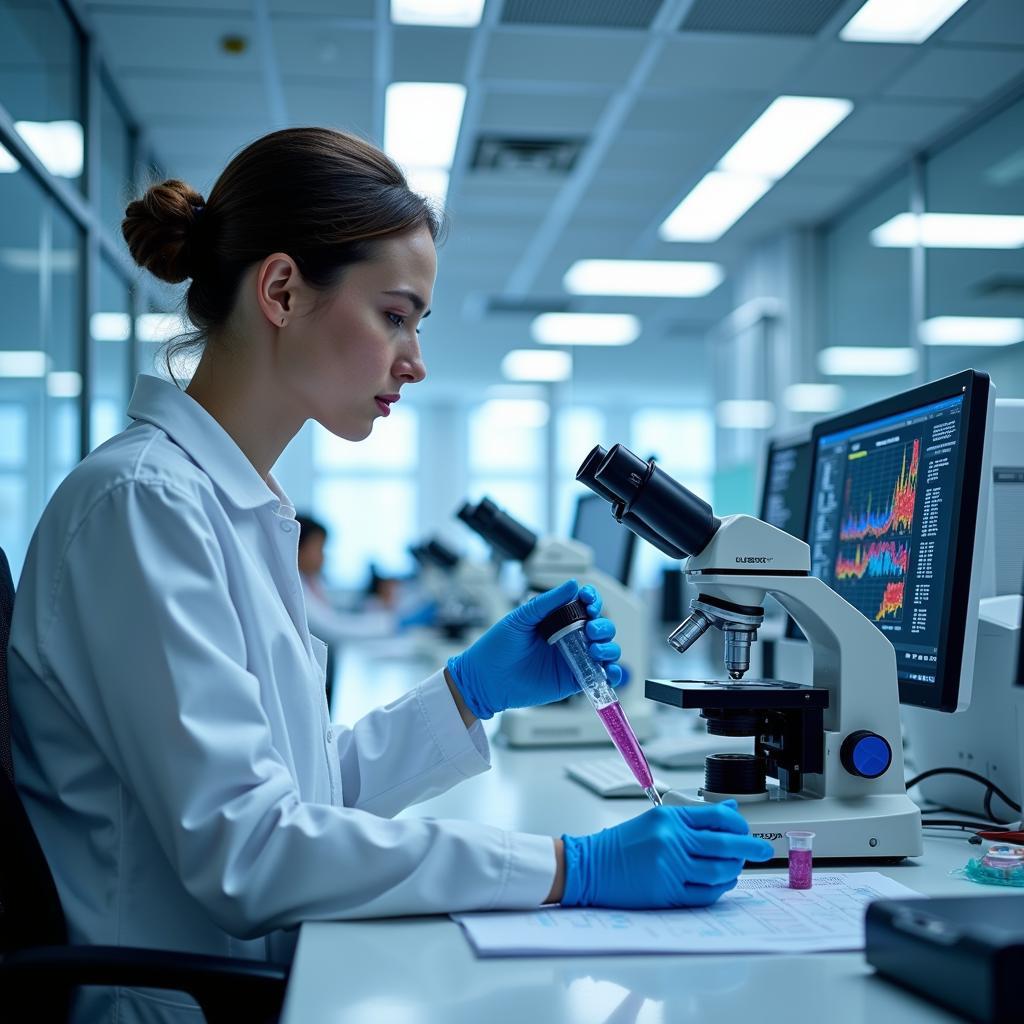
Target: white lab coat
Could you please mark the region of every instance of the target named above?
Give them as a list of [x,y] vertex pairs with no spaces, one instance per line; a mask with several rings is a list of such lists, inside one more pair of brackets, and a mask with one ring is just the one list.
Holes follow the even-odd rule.
[[[440,673],[349,729],[330,724],[324,696],[325,647],[307,628],[297,565],[297,526],[288,500],[272,480],[264,481],[229,436],[201,406],[169,382],[140,376],[128,412],[135,423],[83,460],[55,493],[33,538],[18,588],[11,634],[10,671],[15,769],[20,793],[53,871],[74,942],[130,945],[276,960],[289,959],[302,920],[537,906],[547,895],[555,869],[551,838],[510,833],[466,821],[392,818],[397,812],[489,767],[488,744],[479,723],[466,730]],[[124,1023],[199,1020],[188,999],[174,994],[84,989],[82,1020]]]

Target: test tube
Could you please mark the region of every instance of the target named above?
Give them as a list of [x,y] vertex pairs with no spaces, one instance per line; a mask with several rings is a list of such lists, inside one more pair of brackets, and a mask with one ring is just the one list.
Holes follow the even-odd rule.
[[587,620],[586,608],[580,601],[573,601],[554,610],[537,627],[549,644],[558,648],[570,667],[579,686],[590,700],[613,742],[645,794],[656,807],[663,803],[653,783],[653,778],[646,758],[602,666],[591,657],[584,628]]
[[789,885],[790,889],[805,890],[812,888],[812,846],[815,833],[810,831],[787,831],[785,835],[788,841],[788,861]]

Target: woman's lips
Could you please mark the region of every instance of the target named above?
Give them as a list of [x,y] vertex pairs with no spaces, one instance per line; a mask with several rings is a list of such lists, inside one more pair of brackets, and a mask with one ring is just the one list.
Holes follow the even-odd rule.
[[390,416],[390,403],[378,397],[375,401],[382,416]]

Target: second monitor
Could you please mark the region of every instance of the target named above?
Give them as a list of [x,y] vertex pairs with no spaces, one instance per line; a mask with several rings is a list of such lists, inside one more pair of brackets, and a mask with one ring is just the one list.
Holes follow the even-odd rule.
[[595,566],[628,587],[631,575],[636,535],[619,524],[612,515],[607,502],[597,495],[585,494],[578,498],[571,537],[590,547],[594,554]]

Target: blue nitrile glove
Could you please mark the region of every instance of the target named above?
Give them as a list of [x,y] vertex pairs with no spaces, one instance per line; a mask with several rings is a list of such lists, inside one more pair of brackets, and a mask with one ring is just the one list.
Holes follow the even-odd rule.
[[565,855],[565,885],[561,904],[568,906],[595,906],[643,909],[709,905],[734,886],[745,861],[766,861],[773,856],[772,844],[748,834],[748,825],[731,800],[703,806],[664,806],[653,808],[624,823],[592,835],[580,837],[563,836]]
[[567,663],[557,649],[549,645],[536,628],[545,616],[562,605],[577,599],[584,603],[590,621],[584,626],[591,656],[602,663],[613,687],[621,681],[621,669],[616,663],[621,654],[620,646],[612,641],[616,629],[610,619],[599,617],[602,603],[595,589],[589,585],[580,588],[575,580],[569,580],[559,586],[534,597],[502,618],[465,651],[448,659],[447,668],[465,703],[478,719],[490,719],[495,712],[515,707],[525,707],[557,701],[580,690]]

